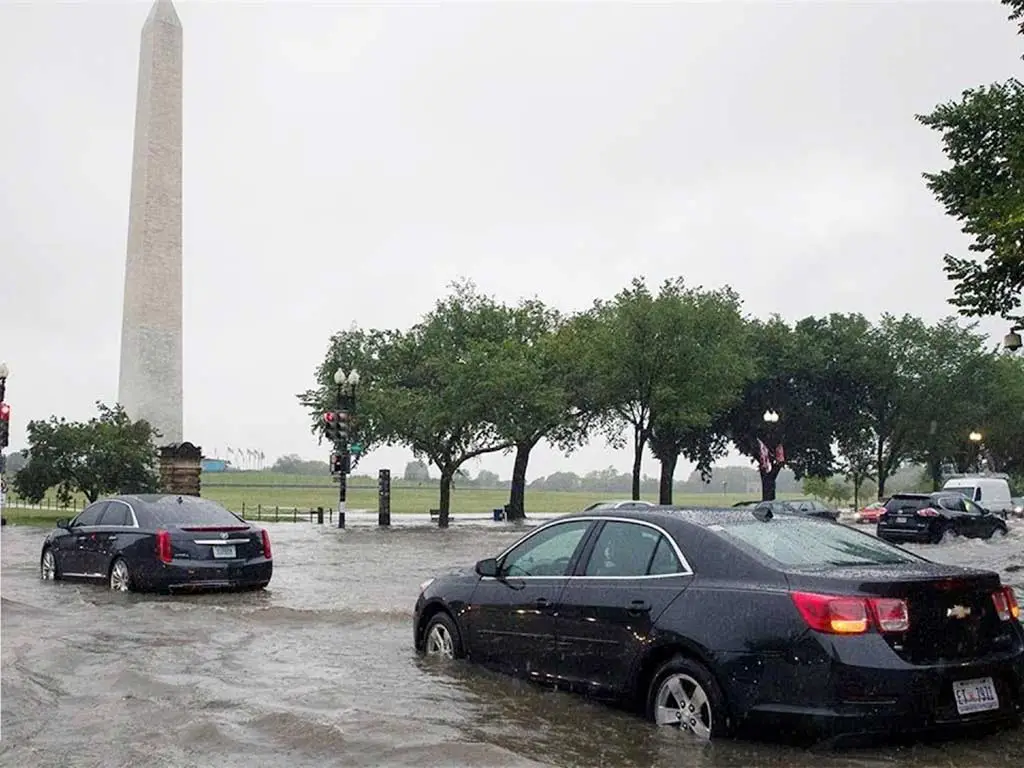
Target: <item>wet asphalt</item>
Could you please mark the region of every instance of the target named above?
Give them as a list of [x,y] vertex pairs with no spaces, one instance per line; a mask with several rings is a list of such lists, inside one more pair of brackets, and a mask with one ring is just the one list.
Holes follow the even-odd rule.
[[[686,766],[697,768],[924,766],[1018,768],[1024,754],[1024,730],[903,747],[883,746],[827,753],[741,741],[694,745],[680,733],[658,729],[632,715],[569,694],[548,691],[461,663],[434,663],[417,657],[412,646],[411,613],[420,582],[438,572],[499,552],[523,529],[486,521],[456,522],[447,530],[411,525],[382,530],[356,519],[346,530],[303,523],[266,524],[274,540],[275,574],[266,592],[168,597],[111,593],[101,586],[39,581],[38,560],[44,529],[18,526],[3,527],[0,569],[0,765],[16,768],[83,767],[386,766]],[[995,569],[1024,593],[1024,522],[1017,522],[1006,539],[916,547],[936,560]]]

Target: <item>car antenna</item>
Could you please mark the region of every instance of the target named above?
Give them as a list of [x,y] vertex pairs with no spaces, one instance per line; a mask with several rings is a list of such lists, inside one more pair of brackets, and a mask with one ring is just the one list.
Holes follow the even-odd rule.
[[770,521],[774,516],[774,515],[770,507],[759,508],[755,507],[753,511],[753,514],[755,518],[762,522]]

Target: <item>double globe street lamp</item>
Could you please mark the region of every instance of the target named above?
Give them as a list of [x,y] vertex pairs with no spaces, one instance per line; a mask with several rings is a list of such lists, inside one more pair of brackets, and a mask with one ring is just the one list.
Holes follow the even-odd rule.
[[346,375],[344,369],[339,367],[334,374],[333,379],[336,385],[336,408],[337,430],[335,434],[335,453],[332,459],[332,469],[337,469],[339,476],[339,495],[338,528],[344,528],[347,488],[347,474],[350,469],[349,425],[351,413],[355,411],[356,391],[360,381],[360,374],[354,368]]

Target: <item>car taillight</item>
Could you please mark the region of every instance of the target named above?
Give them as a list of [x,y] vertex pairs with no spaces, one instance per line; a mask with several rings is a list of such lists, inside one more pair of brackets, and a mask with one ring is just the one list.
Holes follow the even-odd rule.
[[167,530],[158,530],[156,536],[156,551],[158,559],[164,563],[171,563],[173,558],[170,534]]
[[922,517],[935,517],[939,516],[939,512],[933,508],[928,507],[923,509],[917,510],[916,515]]
[[909,630],[909,614],[906,600],[890,598],[866,598],[794,592],[791,596],[797,608],[810,628],[822,632],[833,634],[864,634],[873,626],[884,632],[901,632]]
[[1019,619],[1020,614],[1020,610],[1013,587],[1008,586],[1003,586],[998,591],[994,592],[992,596],[999,618],[1004,621],[1009,621],[1012,619]]
[[272,559],[271,543],[268,531],[266,529],[262,529],[263,556],[267,559]]

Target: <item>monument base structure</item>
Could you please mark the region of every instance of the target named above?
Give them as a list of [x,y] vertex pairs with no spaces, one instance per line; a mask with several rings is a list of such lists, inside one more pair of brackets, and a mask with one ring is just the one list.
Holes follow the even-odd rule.
[[161,491],[165,493],[200,497],[202,449],[189,442],[183,442],[162,446],[159,450],[159,470]]

